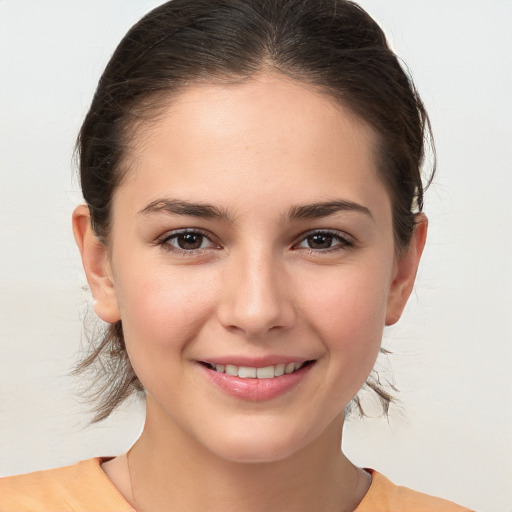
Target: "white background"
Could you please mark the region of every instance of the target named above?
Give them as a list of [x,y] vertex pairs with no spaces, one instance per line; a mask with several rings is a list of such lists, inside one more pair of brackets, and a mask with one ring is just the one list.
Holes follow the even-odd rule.
[[[401,390],[401,406],[392,409],[390,420],[350,420],[346,426],[344,448],[356,463],[381,470],[395,482],[451,499],[483,512],[512,511],[512,375],[512,98],[512,0],[365,0],[360,3],[382,24],[395,50],[406,60],[432,117],[439,157],[438,178],[427,194],[426,209],[430,219],[430,237],[416,288],[402,322],[387,331],[385,344],[396,354],[388,359],[396,383]],[[97,455],[113,455],[125,450],[136,437],[142,426],[142,406],[132,403],[100,425],[88,427],[87,407],[76,400],[72,390],[80,384],[68,375],[81,344],[83,307],[89,300],[82,288],[85,282],[70,230],[70,213],[79,200],[72,158],[73,143],[101,72],[116,44],[131,24],[160,1],[143,0],[0,0],[0,474],[5,475],[68,464]]]

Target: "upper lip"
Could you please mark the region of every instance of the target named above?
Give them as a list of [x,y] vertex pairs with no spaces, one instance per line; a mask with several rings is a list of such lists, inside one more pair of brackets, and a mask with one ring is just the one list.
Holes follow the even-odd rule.
[[198,361],[210,364],[214,366],[219,364],[224,365],[228,365],[261,368],[269,366],[273,366],[278,364],[297,363],[304,363],[308,361],[314,360],[314,358],[308,358],[297,356],[272,355],[259,357],[251,357],[239,355],[233,355],[229,356],[221,356],[209,357]]

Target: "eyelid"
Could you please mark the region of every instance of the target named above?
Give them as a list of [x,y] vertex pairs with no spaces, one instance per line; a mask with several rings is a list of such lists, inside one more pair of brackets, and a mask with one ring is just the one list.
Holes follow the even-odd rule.
[[[167,231],[155,240],[154,244],[174,253],[189,256],[207,251],[213,248],[217,250],[223,248],[217,238],[210,232],[200,228],[190,227]],[[327,253],[339,250],[348,250],[356,247],[356,241],[354,237],[343,231],[325,228],[326,229],[318,228],[303,232],[290,247],[294,250],[305,250],[314,253]],[[169,240],[187,233],[198,234],[206,238],[212,245],[210,247],[187,250],[175,246],[170,244]],[[322,234],[331,236],[340,243],[331,247],[323,249],[318,249],[298,246],[307,239],[307,237]]]
[[[171,230],[160,236],[155,240],[154,244],[174,253],[186,255],[194,255],[213,248],[220,249],[220,244],[217,240],[211,233],[200,228],[183,228],[179,229]],[[214,247],[201,248],[189,250],[179,248],[174,246],[169,243],[169,240],[177,238],[179,236],[185,234],[197,234],[202,236],[208,240],[212,245]]]
[[[298,250],[302,249],[317,253],[327,253],[332,251],[345,249],[345,250],[353,248],[356,244],[356,240],[350,235],[345,232],[333,229],[313,229],[301,234],[292,245],[292,248],[296,248]],[[319,234],[323,234],[331,236],[341,243],[326,249],[318,249],[303,247],[298,247],[300,243],[304,242],[308,237]]]

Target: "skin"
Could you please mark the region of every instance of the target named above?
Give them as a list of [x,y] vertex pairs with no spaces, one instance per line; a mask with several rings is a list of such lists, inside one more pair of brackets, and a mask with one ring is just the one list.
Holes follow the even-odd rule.
[[[390,198],[378,175],[373,155],[377,138],[371,128],[315,89],[268,72],[236,85],[202,84],[190,86],[171,100],[161,117],[140,126],[125,160],[130,171],[115,192],[112,207],[112,228],[107,247],[98,242],[91,229],[86,206],[77,207],[72,221],[98,316],[109,323],[122,319],[129,359],[147,392],[147,416],[144,431],[127,458],[123,455],[102,465],[106,473],[137,510],[206,510],[353,511],[369,488],[369,475],[351,464],[340,450],[344,408],[364,383],[376,360],[384,326],[398,321],[412,288],[426,235],[427,220],[421,215],[409,248],[397,255],[393,240]],[[269,400],[251,401],[228,395],[211,383],[199,361],[237,357],[259,358],[276,356],[315,361],[297,387]],[[171,212],[153,207],[168,200],[181,201],[214,207],[221,216],[209,217]],[[341,201],[345,207],[310,217],[293,215],[303,205]],[[198,229],[199,249],[180,249],[176,229]]]

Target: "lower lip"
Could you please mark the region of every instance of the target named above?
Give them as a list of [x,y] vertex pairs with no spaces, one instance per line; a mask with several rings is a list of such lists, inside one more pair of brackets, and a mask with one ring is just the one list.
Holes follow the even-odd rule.
[[199,366],[209,379],[219,388],[226,393],[243,400],[254,401],[261,401],[270,400],[286,393],[299,386],[310,370],[315,364],[311,363],[289,374],[285,374],[281,376],[267,379],[247,378],[242,378],[215,371],[201,364]]

